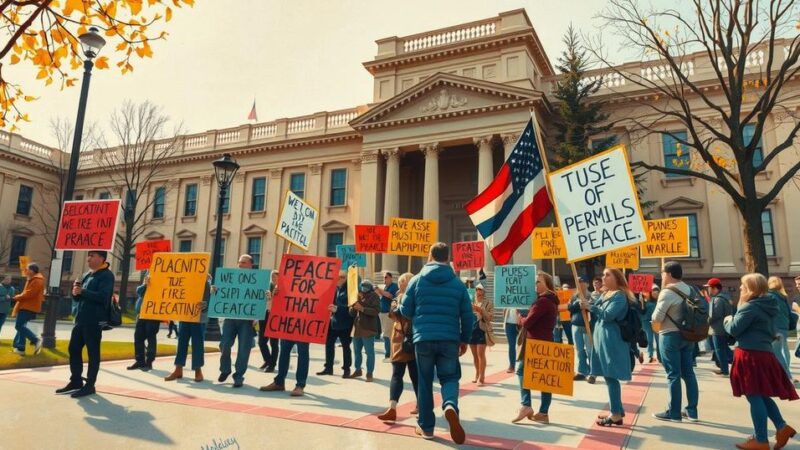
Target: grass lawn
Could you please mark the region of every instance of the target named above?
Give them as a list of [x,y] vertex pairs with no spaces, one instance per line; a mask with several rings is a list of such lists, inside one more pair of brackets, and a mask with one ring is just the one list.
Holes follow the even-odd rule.
[[[49,350],[44,347],[39,355],[33,355],[33,349],[29,344],[26,356],[21,356],[11,352],[11,339],[1,339],[0,344],[0,370],[42,367],[69,364],[68,340],[57,340],[55,349]],[[134,358],[133,342],[101,342],[101,361],[122,360]],[[176,354],[176,345],[158,344],[157,356],[167,356]],[[218,352],[218,348],[210,346],[205,346],[205,353]],[[87,361],[87,356],[84,348],[84,361]]]
[[[135,324],[136,320],[136,313],[132,310],[123,313],[122,318],[122,325],[131,324]],[[70,323],[74,321],[74,317],[71,314],[66,317],[62,319],[58,319],[58,321],[63,322],[70,322]],[[39,320],[44,320],[45,317],[44,314],[38,314],[36,318]]]

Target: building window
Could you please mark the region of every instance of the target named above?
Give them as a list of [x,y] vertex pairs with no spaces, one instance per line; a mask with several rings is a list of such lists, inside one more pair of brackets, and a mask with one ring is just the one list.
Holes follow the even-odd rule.
[[690,253],[689,257],[694,258],[699,258],[700,254],[699,237],[697,221],[697,214],[679,214],[675,215],[671,215],[671,217],[688,217],[689,245]]
[[[754,151],[753,156],[753,166],[756,167],[760,166],[763,162],[763,136],[759,140],[757,146]],[[743,129],[743,142],[746,147],[751,143],[754,136],[755,125],[751,124],[747,124]]]
[[18,266],[20,256],[24,256],[26,251],[27,241],[27,236],[12,235],[12,241],[10,250],[9,265],[12,266]]
[[[689,149],[684,147],[679,141],[687,141],[687,132],[683,131],[673,131],[671,132],[662,134],[662,140],[664,160],[664,164],[666,168],[675,169],[688,169],[691,161]],[[667,177],[678,177],[684,175],[672,174],[666,174]]]
[[771,210],[768,209],[763,211],[761,216],[762,226],[762,230],[764,241],[765,250],[768,257],[772,257],[776,256],[775,238]]
[[73,258],[73,251],[64,251],[63,255],[62,266],[62,271],[65,272],[71,272],[72,270]]
[[249,237],[247,241],[247,252],[253,259],[253,268],[258,269],[260,266],[260,260],[262,245],[262,237]]
[[331,173],[331,183],[330,206],[344,206],[346,203],[347,169],[334,169]]
[[343,244],[343,233],[339,232],[335,232],[331,233],[327,233],[327,239],[326,256],[331,257],[336,257],[336,247]]
[[20,185],[16,210],[16,213],[25,216],[29,216],[32,204],[33,192],[33,188],[29,186],[25,185]]
[[78,195],[76,195],[74,199],[74,200],[79,201],[84,199],[84,195],[82,194]]
[[99,196],[99,199],[104,200],[112,198],[110,192],[106,191],[105,192],[101,192]]
[[265,209],[266,180],[265,177],[254,178],[253,181],[251,199],[251,211],[255,212],[264,211]]
[[153,218],[164,218],[165,212],[165,187],[158,187],[155,191],[154,195],[153,208]]
[[192,217],[196,215],[197,199],[197,184],[188,184],[186,187],[185,201],[184,208],[184,216]]
[[190,239],[179,240],[179,252],[185,252],[187,253],[192,251],[192,240]]
[[305,186],[305,173],[294,173],[290,175],[290,190],[296,195],[301,198],[304,198]]

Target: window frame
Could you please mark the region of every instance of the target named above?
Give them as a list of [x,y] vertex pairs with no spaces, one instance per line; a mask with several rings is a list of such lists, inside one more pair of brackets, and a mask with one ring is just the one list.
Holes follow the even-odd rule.
[[[682,150],[683,155],[679,156],[677,154],[678,149],[677,147],[679,143],[677,139],[672,136],[675,135],[683,135],[682,140],[686,141],[688,138],[688,132],[685,130],[674,130],[670,131],[665,131],[661,133],[662,139],[662,147],[661,152],[665,168],[680,169],[684,167],[674,166],[673,159],[685,160],[689,165],[691,162],[691,155],[689,151]],[[685,175],[669,173],[665,173],[666,178],[686,177]],[[668,140],[673,142],[671,153],[667,153],[668,148],[667,147]]]
[[20,184],[15,212],[19,215],[30,217],[32,208],[34,191],[34,187],[24,184]]
[[[267,177],[257,177],[253,178],[251,188],[251,197],[250,212],[261,212],[265,211],[266,207]],[[257,185],[258,181],[262,183],[260,194],[256,190]],[[260,202],[260,207],[257,208],[256,202]]]
[[[760,166],[763,162],[764,158],[763,145],[763,133],[758,143],[753,155],[753,166],[756,167]],[[754,124],[746,124],[742,130],[742,136],[744,145],[747,146],[749,145],[753,138],[755,126]],[[752,134],[747,131],[752,130]]]
[[[289,182],[289,190],[302,199],[304,199],[306,184],[306,176],[305,172],[296,172],[290,173]],[[302,190],[297,190],[293,188],[293,182],[297,178],[302,178]]]
[[[19,267],[19,256],[25,256],[26,254],[28,240],[28,236],[21,235],[17,234],[13,234],[12,236],[9,254],[9,266]],[[19,251],[18,246],[18,242],[22,241],[21,251]]]
[[[326,256],[336,258],[336,245],[343,245],[344,241],[344,232],[340,231],[326,232]],[[331,238],[338,235],[338,242],[334,242]]]
[[[263,250],[263,241],[262,236],[247,236],[247,254],[253,258],[253,268],[257,270],[260,266],[261,255]],[[253,248],[254,250],[253,244],[257,239],[258,243],[258,251],[254,253]]]
[[[768,208],[761,212],[762,234],[764,241],[765,252],[767,257],[777,257],[777,252],[776,237],[774,220],[772,212],[772,209]],[[771,232],[767,233],[764,226],[765,224],[764,217],[765,219],[765,213],[768,218],[768,224]],[[771,242],[772,251],[770,253],[767,243],[767,238],[768,236]]]
[[153,219],[163,219],[165,216],[166,194],[166,189],[164,186],[160,186],[155,189],[154,193],[153,210]]
[[[180,239],[178,243],[178,252],[185,253],[190,253],[192,252],[193,244],[193,239]],[[188,243],[189,245],[189,249],[184,251],[183,247],[184,243]]]
[[[190,183],[185,186],[184,199],[183,217],[196,217],[197,212],[198,187],[197,183]],[[191,214],[188,214],[190,202],[191,202],[192,208]],[[190,199],[189,195],[190,191],[190,187],[194,197]]]
[[[334,207],[339,207],[347,205],[347,196],[348,178],[349,174],[347,168],[336,168],[331,170],[330,175],[330,191],[329,206]],[[339,187],[334,186],[335,176],[336,173],[343,173],[344,173],[343,185]],[[340,203],[335,203],[334,198],[336,193],[341,193],[342,198]]]

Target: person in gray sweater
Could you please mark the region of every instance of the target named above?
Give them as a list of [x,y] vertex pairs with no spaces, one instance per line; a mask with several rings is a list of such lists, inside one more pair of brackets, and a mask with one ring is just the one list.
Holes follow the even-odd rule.
[[720,279],[716,278],[711,278],[706,285],[710,297],[709,326],[709,332],[714,352],[719,368],[713,372],[718,375],[727,377],[729,374],[729,365],[732,359],[732,353],[727,343],[728,335],[724,329],[723,320],[725,317],[733,314],[733,307],[727,294],[722,291],[722,284]]

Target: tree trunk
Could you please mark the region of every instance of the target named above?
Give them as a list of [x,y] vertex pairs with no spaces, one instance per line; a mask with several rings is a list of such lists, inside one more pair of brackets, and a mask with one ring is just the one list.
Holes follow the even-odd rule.
[[742,216],[744,225],[744,252],[745,268],[748,273],[757,272],[769,277],[769,270],[762,225],[761,216],[764,209],[760,205],[757,199],[746,200],[741,204],[736,206]]

